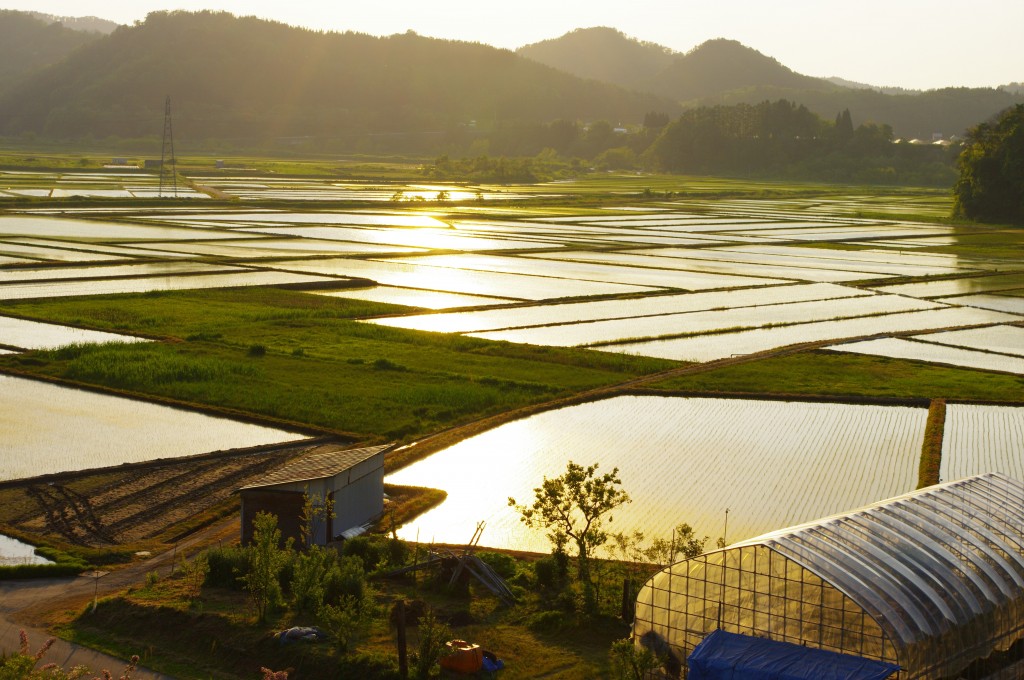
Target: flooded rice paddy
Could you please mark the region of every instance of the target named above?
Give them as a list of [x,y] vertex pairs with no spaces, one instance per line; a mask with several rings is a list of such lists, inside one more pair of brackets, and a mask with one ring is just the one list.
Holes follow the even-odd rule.
[[948,481],[986,472],[1000,472],[1019,480],[1024,479],[1024,408],[959,404],[947,405],[940,474],[941,481]]
[[26,350],[43,349],[51,349],[72,344],[87,344],[114,342],[146,342],[146,339],[133,336],[89,330],[4,316],[0,316],[0,345]]
[[915,335],[915,339],[887,338],[854,343],[829,348],[840,351],[902,359],[909,359],[953,366],[1012,373],[1024,376],[1024,357],[1014,357],[988,352],[979,351],[921,341]]
[[[1016,259],[958,254],[961,233],[950,225],[908,222],[904,215],[940,210],[927,200],[900,202],[860,196],[802,199],[681,200],[604,209],[506,202],[502,199],[558,194],[560,185],[515,188],[369,184],[231,175],[199,180],[199,184],[242,199],[311,201],[297,210],[140,207],[69,210],[36,209],[0,216],[0,300],[261,285],[318,284],[314,294],[406,305],[410,313],[365,321],[382,325],[549,346],[585,345],[601,351],[702,362],[817,341],[840,351],[867,352],[1001,372],[1019,372],[1024,358],[1024,265]],[[402,531],[407,539],[465,542],[479,519],[488,521],[483,544],[547,550],[543,535],[525,530],[505,503],[508,495],[528,503],[542,475],[559,475],[568,459],[616,468],[636,502],[616,514],[612,529],[642,529],[650,536],[665,536],[682,520],[714,539],[722,534],[726,507],[731,541],[862,505],[914,488],[926,409],[744,400],[623,397],[541,414],[471,438],[390,476],[388,481],[444,488],[450,500]],[[0,479],[296,439],[296,435],[130,400],[0,376]],[[970,411],[949,406],[943,479],[995,468],[1022,479],[1020,409]],[[9,177],[0,171],[0,193],[88,191],[97,196],[153,196],[153,181],[120,173]],[[108,334],[0,318],[0,352],[106,340]],[[317,201],[366,201],[360,209],[318,210]],[[417,201],[375,208],[398,195]],[[432,200],[446,190],[457,209]],[[366,280],[365,288],[339,288],[354,279]],[[859,217],[865,213],[891,215],[886,220]]]
[[16,479],[57,472],[111,466],[160,458],[173,458],[219,450],[304,439],[303,435],[136,400],[15,377],[0,376],[0,480]]
[[636,501],[613,513],[612,531],[643,530],[648,537],[667,537],[678,522],[689,522],[699,535],[722,536],[726,507],[729,511],[729,542],[860,506],[913,489],[927,412],[921,408],[663,397],[620,397],[543,413],[499,427],[466,440],[389,476],[388,482],[445,488],[449,499],[400,531],[402,538],[455,543],[466,543],[478,521],[488,522],[481,544],[539,551],[550,549],[543,532],[527,530],[507,503],[507,496],[528,505],[542,477],[561,475],[570,459],[581,464],[600,463],[599,472],[618,467],[624,488]]
[[9,566],[25,564],[45,564],[52,563],[50,560],[35,554],[35,547],[27,544],[10,537],[0,534],[0,566]]

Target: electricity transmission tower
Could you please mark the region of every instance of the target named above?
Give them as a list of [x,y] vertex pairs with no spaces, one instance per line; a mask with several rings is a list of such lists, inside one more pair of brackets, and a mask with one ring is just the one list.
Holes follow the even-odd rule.
[[171,114],[171,101],[168,95],[165,104],[165,110],[159,184],[159,197],[164,197],[165,184],[169,191],[173,190],[173,196],[177,198],[176,164],[174,150]]

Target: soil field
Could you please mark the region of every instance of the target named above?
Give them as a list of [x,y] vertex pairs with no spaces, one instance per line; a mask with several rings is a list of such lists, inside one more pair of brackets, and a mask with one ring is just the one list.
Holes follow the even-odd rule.
[[236,490],[254,481],[325,442],[325,437],[287,445],[271,445],[182,458],[17,480],[0,484],[0,531],[18,536],[30,535],[35,539],[63,547],[97,548],[121,546],[150,550],[175,543],[187,535],[225,515],[236,512],[237,503]]

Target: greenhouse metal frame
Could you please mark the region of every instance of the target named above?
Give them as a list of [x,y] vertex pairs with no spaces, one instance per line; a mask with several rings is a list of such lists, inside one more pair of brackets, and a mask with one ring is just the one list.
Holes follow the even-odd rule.
[[849,512],[756,537],[673,565],[653,576],[638,594],[634,624],[634,640],[670,657],[669,666],[685,670],[685,659],[706,635],[717,629],[899,664],[901,680],[953,677],[976,660],[1005,649],[1024,636],[1024,483],[994,473],[929,487]]

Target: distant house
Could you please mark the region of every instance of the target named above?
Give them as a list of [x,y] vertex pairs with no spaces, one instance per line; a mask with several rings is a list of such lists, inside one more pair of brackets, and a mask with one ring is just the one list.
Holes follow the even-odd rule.
[[162,160],[158,159],[144,159],[144,169],[161,169],[163,164]]
[[337,443],[318,447],[298,460],[293,461],[256,482],[240,489],[241,503],[242,545],[251,543],[253,528],[252,521],[258,512],[264,511],[277,515],[283,538],[293,537],[297,543],[301,541],[303,506],[306,494],[315,501],[333,500],[334,516],[312,523],[310,542],[321,546],[338,537],[360,533],[361,528],[383,513],[384,455],[394,444],[354,449],[342,449]]

